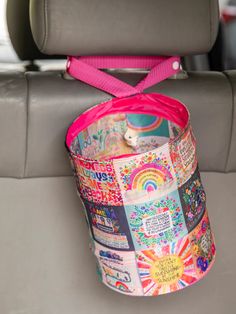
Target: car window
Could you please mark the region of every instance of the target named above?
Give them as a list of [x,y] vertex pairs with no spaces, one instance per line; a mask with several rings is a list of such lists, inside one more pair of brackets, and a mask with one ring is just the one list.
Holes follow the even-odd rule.
[[[12,45],[8,30],[6,13],[7,9],[7,0],[0,0],[0,71],[13,70],[21,71],[34,70],[46,71],[50,70],[60,70],[65,69],[66,59],[59,59],[41,60],[33,60],[33,65],[31,61],[21,61],[17,55]],[[19,0],[14,0],[17,1]]]
[[15,62],[19,61],[19,60],[12,46],[9,36],[7,28],[6,13],[6,0],[0,0],[0,62]]

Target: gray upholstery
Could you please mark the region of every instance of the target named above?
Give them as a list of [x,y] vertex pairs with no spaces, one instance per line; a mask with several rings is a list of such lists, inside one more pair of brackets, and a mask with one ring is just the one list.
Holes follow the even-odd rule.
[[218,0],[212,0],[148,0],[144,1],[138,0],[71,0],[31,0],[30,7],[31,24],[34,38],[41,51],[47,54],[75,55],[120,54],[145,55],[149,54],[160,55],[185,55],[203,53],[209,51],[215,40],[218,24]]
[[0,176],[3,177],[7,176],[18,177],[22,177],[24,173],[26,149],[27,125],[27,82],[23,74],[1,73],[0,76],[0,148]]
[[[236,110],[234,106],[234,110],[232,112],[232,118],[234,122],[232,125],[232,135],[230,139],[231,142],[230,145],[229,157],[227,167],[227,171],[235,171],[236,167]],[[230,82],[232,89],[233,99],[235,103],[236,101],[236,70],[232,71],[229,71],[225,73],[227,76]]]
[[208,209],[216,239],[217,253],[215,265],[206,277],[198,283],[179,292],[157,297],[141,298],[124,296],[111,290],[98,282],[95,270],[95,261],[88,247],[88,233],[72,178],[42,178],[22,180],[10,179],[0,179],[1,202],[0,211],[0,242],[1,252],[0,275],[0,293],[1,297],[0,310],[1,314],[83,314],[112,313],[139,314],[143,313],[174,314],[235,314],[235,288],[236,274],[235,270],[236,250],[236,234],[235,223],[236,219],[235,198],[236,174],[225,174],[207,173],[202,176],[207,193]]
[[[70,175],[71,171],[64,145],[64,140],[67,128],[76,116],[91,106],[111,98],[111,96],[77,81],[65,80],[61,73],[28,73],[24,76],[18,74],[0,75],[1,113],[1,125],[0,142],[5,149],[0,151],[0,176],[21,177],[55,176]],[[232,114],[233,110],[231,84],[227,76],[222,73],[193,73],[189,73],[189,79],[168,80],[147,90],[167,94],[183,101],[190,109],[193,128],[198,141],[198,157],[201,170],[214,171],[236,170],[235,157],[236,157],[235,138],[236,134],[235,121],[233,126]],[[120,78],[132,83],[136,82],[141,78],[140,74],[119,74]],[[236,72],[230,74],[231,80],[235,80]],[[231,131],[234,133],[231,140]]]

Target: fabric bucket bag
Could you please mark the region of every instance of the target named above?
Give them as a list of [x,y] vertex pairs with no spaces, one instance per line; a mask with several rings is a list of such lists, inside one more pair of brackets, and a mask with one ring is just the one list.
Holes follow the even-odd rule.
[[[91,237],[92,249],[97,261],[97,269],[101,281],[109,287],[124,294],[138,296],[154,296],[179,290],[200,280],[211,269],[215,256],[215,246],[206,207],[206,197],[202,184],[198,168],[196,154],[196,144],[190,124],[189,112],[185,106],[179,101],[163,95],[154,93],[144,94],[143,90],[179,72],[180,63],[178,57],[69,57],[67,71],[73,77],[111,94],[117,97],[93,107],[80,115],[69,127],[66,137],[66,144],[74,172],[79,195],[83,203]],[[134,87],[100,70],[103,68],[146,68],[151,69],[148,75]]]

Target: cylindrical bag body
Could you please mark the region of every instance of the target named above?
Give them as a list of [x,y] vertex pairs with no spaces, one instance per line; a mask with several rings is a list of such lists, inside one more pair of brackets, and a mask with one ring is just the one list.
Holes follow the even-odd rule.
[[215,246],[210,226],[206,204],[206,196],[203,188],[197,163],[195,139],[191,128],[188,109],[179,101],[163,95],[138,93],[134,95],[115,98],[91,108],[78,117],[68,129],[66,140],[79,194],[83,203],[92,241],[92,248],[96,258],[100,280],[109,287],[124,294],[136,296],[154,296],[179,290],[196,282],[204,276],[212,266],[215,256]]

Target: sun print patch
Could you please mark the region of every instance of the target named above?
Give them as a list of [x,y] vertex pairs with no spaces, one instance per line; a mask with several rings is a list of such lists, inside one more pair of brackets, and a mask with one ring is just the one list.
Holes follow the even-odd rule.
[[171,243],[161,248],[152,249],[136,252],[137,264],[145,296],[154,296],[179,290],[193,283],[197,280],[195,269],[192,256],[191,247],[188,237],[187,236],[175,242]]

